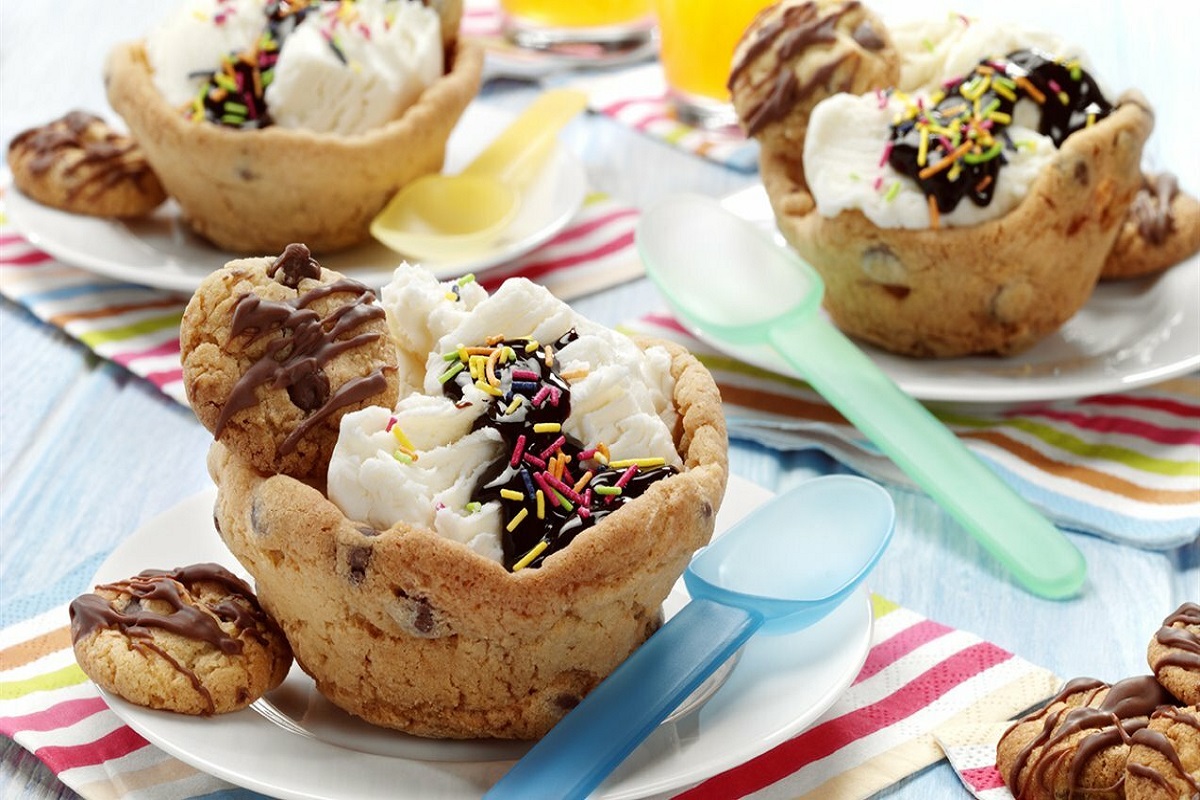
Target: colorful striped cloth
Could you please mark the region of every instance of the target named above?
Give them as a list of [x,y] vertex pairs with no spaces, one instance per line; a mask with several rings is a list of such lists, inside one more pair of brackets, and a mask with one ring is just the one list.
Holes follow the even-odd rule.
[[[875,621],[872,644],[861,672],[843,695],[810,729],[740,766],[706,780],[679,796],[693,800],[739,797],[754,793],[761,798],[863,798],[943,758],[933,732],[946,725],[992,723],[1002,721],[1049,697],[1061,682],[1051,673],[968,633],[942,625],[873,595]],[[66,606],[60,607],[0,631],[0,731],[31,751],[72,788],[88,799],[145,798],[239,797],[244,793],[171,757],[123,724],[110,710],[76,664],[71,650]]]
[[489,73],[542,81],[579,89],[588,93],[590,109],[673,146],[742,172],[753,173],[758,169],[758,145],[736,130],[711,130],[690,125],[678,119],[667,99],[667,88],[662,69],[657,61],[626,66],[612,66],[602,70],[568,69],[562,60],[523,50],[507,41],[502,32],[502,18],[497,0],[467,0],[461,32],[482,44],[489,53]]
[[[966,407],[931,407],[932,411],[1011,486],[1061,526],[1147,549],[1174,548],[1200,538],[1200,376],[1193,375],[1134,390],[1002,410]],[[804,382],[770,373],[722,354],[691,336],[667,313],[649,315],[623,326],[627,331],[673,339],[691,350],[712,372],[722,392],[730,434],[782,450],[816,448],[877,480],[911,487],[911,481]]]
[[1012,796],[996,763],[996,749],[1001,738],[1011,724],[1010,722],[994,722],[976,725],[949,725],[939,729],[934,736],[967,789],[979,800],[1012,800]]
[[[188,297],[133,284],[110,280],[59,262],[36,248],[9,225],[0,204],[0,294],[28,308],[36,317],[61,329],[103,357],[123,366],[186,406],[180,363],[179,326]],[[588,196],[578,216],[552,240],[510,264],[490,270],[481,282],[491,290],[507,277],[524,276],[541,283],[565,301],[642,276],[644,270],[632,244],[637,212],[597,193]]]

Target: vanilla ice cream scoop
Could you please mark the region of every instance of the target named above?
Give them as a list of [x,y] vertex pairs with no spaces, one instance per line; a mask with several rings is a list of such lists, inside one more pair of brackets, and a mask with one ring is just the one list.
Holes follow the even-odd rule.
[[267,106],[277,126],[343,134],[360,133],[398,117],[423,90],[443,74],[443,52],[438,14],[421,3],[408,0],[357,0],[353,2],[323,2],[285,40],[274,68],[274,78],[266,89]]

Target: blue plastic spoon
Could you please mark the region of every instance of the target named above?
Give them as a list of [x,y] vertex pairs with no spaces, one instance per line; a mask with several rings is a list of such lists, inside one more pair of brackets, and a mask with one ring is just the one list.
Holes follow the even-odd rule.
[[493,800],[539,798],[583,798],[593,790],[689,695],[757,631],[772,634],[794,632],[815,623],[847,599],[879,560],[893,534],[894,510],[890,495],[876,484],[853,476],[826,476],[807,481],[760,506],[695,556],[683,577],[692,600],[571,711],[484,796]]
[[707,197],[683,195],[666,201],[642,216],[635,236],[648,273],[681,319],[712,338],[736,345],[769,344],[780,358],[807,378],[811,385],[941,505],[1032,593],[1049,598],[1063,598],[1078,594],[1085,580],[1086,566],[1080,551],[1053,525],[972,454],[939,420],[903,391],[854,344],[819,313],[825,287],[818,273],[790,251],[775,244],[760,230]]

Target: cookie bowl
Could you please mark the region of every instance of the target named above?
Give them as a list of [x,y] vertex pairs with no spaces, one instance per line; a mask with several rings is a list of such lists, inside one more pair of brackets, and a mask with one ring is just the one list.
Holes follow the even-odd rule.
[[766,140],[761,153],[764,181],[781,232],[790,245],[821,274],[826,286],[825,307],[841,330],[887,350],[916,357],[955,357],[976,354],[1011,355],[1025,350],[1060,327],[1088,301],[1141,183],[1140,154],[1153,126],[1153,113],[1139,93],[1124,94],[1112,115],[1068,137],[1016,207],[997,219],[965,227],[913,229],[878,227],[856,209],[825,217],[816,210],[802,176],[792,166],[796,152]]
[[214,517],[222,539],[254,578],[261,603],[284,630],[300,664],[333,703],[368,722],[427,737],[532,739],[542,735],[661,624],[661,605],[696,549],[709,542],[727,479],[726,435],[718,391],[708,371],[686,352],[668,343],[655,343],[669,350],[678,423],[673,438],[684,465],[679,473],[650,484],[644,493],[601,519],[536,568],[513,570],[433,531],[401,522],[383,531],[350,519],[326,497],[324,485],[283,475],[263,475],[218,441],[210,449],[208,467],[219,490]]
[[194,231],[222,248],[240,253],[280,251],[290,242],[303,241],[316,252],[331,252],[367,241],[370,221],[399,188],[420,176],[441,170],[448,137],[479,88],[483,59],[480,47],[461,40],[447,56],[448,72],[430,86],[398,119],[360,134],[341,135],[275,127],[246,131],[190,121],[166,102],[155,88],[143,41],[117,45],[107,60],[105,78],[109,102],[126,124],[169,195],[178,202],[183,216]]

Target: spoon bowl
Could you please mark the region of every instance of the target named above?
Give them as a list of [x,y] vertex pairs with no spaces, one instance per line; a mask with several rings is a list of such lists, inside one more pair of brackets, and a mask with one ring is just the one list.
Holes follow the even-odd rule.
[[764,343],[797,372],[963,526],[1027,590],[1044,598],[1067,598],[1080,592],[1087,569],[1080,551],[1061,532],[978,459],[934,415],[904,392],[859,348],[819,313],[825,287],[818,273],[795,254],[769,240],[762,231],[707,197],[684,195],[670,199],[642,215],[635,236],[646,270],[683,323],[713,338],[735,344]]
[[774,635],[795,632],[820,620],[853,593],[881,557],[892,535],[894,511],[889,495],[874,483],[853,476],[833,476],[803,483],[787,495],[787,501],[767,503],[754,511],[740,524],[696,554],[684,573],[685,586],[693,599],[703,599],[756,612],[764,618],[759,633]]
[[523,193],[539,170],[543,168],[555,144],[558,131],[586,106],[586,94],[570,90],[555,90],[543,93],[473,161],[457,175],[426,175],[404,186],[371,222],[371,235],[391,249],[417,260],[436,263],[449,263],[477,255],[493,245],[517,215],[521,207]]
[[852,476],[825,476],[805,482],[759,507],[694,557],[683,578],[693,599],[588,695],[541,740],[484,796],[493,800],[531,797],[584,798],[662,722],[663,718],[758,631],[780,634],[799,630],[820,620],[844,602],[869,574],[884,552],[894,529],[894,510],[890,495],[875,483]]

